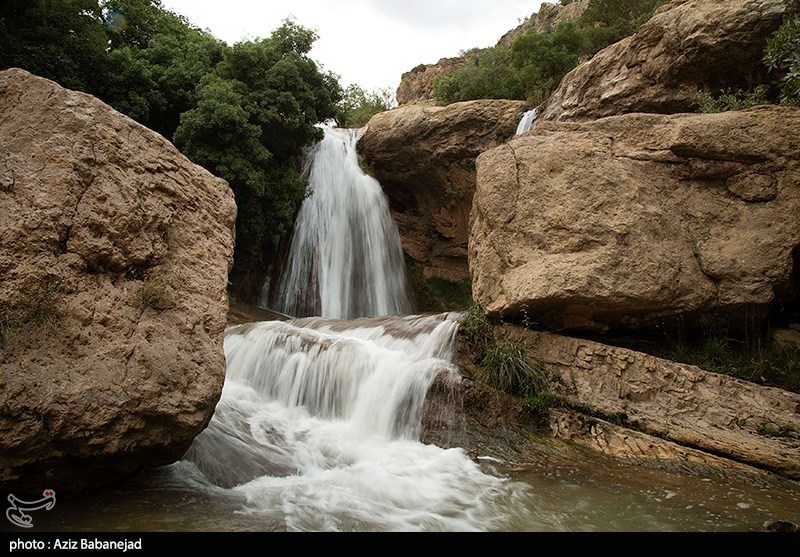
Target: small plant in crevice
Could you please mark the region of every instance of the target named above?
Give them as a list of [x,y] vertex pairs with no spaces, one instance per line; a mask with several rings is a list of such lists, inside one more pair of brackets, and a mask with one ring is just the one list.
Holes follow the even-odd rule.
[[717,113],[729,111],[744,110],[755,106],[767,104],[772,104],[768,97],[768,87],[760,86],[750,91],[729,89],[722,90],[719,94],[715,96],[710,93],[703,91],[698,91],[694,98],[694,103],[700,113]]
[[175,307],[175,303],[170,291],[172,291],[167,281],[162,278],[149,278],[142,281],[137,296],[139,306],[144,309],[149,307],[158,311],[170,309]]
[[414,300],[415,311],[426,312],[464,311],[473,305],[471,283],[468,278],[458,283],[434,277],[427,279],[422,265],[406,254],[405,261],[407,283]]
[[667,346],[649,352],[676,362],[697,366],[708,371],[728,375],[752,382],[781,388],[800,393],[800,345],[783,344],[773,339],[770,331],[751,336],[743,340],[731,338],[722,331],[704,332],[690,342],[681,335],[675,340],[669,341]]
[[499,338],[495,333],[495,327],[481,307],[474,306],[466,312],[461,325],[460,332],[468,344],[473,348],[477,365],[476,380],[497,390],[505,393],[524,397],[525,407],[538,419],[545,417],[549,408],[555,404],[555,398],[552,392],[552,378],[540,363],[532,365],[526,355],[528,347],[514,340]]
[[24,297],[13,301],[0,301],[0,348],[5,348],[17,335],[29,335],[34,332],[49,334],[57,325],[61,318],[61,312],[59,308],[59,302],[62,291],[60,282],[55,280],[45,280],[26,290]]

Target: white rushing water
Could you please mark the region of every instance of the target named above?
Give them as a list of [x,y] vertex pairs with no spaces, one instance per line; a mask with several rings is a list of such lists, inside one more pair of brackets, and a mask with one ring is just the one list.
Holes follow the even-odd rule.
[[209,427],[199,435],[187,454],[182,475],[221,496],[242,497],[246,510],[273,527],[295,530],[488,530],[500,528],[508,516],[506,509],[522,491],[519,485],[485,473],[460,449],[443,449],[418,442],[426,395],[436,376],[458,377],[450,359],[458,315],[372,319],[344,323],[317,318],[287,323],[271,322],[229,328],[225,341],[228,372],[223,394]]
[[306,157],[304,175],[308,178],[311,195],[304,203],[295,223],[288,260],[279,284],[275,310],[301,317],[315,315],[338,319],[405,314],[411,312],[406,293],[403,257],[398,231],[390,216],[386,199],[379,183],[361,170],[358,163],[356,147],[361,131],[326,128],[324,138]]
[[534,109],[524,113],[519,123],[516,132],[516,136],[527,132],[531,130],[535,124],[537,116],[537,111]]

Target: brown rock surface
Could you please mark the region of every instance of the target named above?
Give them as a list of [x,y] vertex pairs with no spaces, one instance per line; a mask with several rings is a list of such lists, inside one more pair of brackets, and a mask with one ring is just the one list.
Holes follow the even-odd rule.
[[57,84],[14,68],[0,73],[0,307],[2,311],[2,347],[0,351],[0,484],[7,488],[66,491],[95,487],[146,467],[166,464],[179,458],[211,417],[224,381],[225,363],[222,345],[227,309],[226,284],[232,257],[236,206],[228,185],[186,159],[164,138],[120,114],[93,97],[61,88]]
[[398,223],[405,252],[424,267],[426,277],[436,277],[458,283],[469,276],[467,265],[467,242],[469,231],[469,217],[475,185],[475,159],[483,151],[501,144],[513,135],[526,104],[520,101],[487,100],[457,103],[444,107],[410,105],[379,114],[372,118],[359,145],[359,150],[374,175],[381,183],[388,197],[393,216]]
[[517,38],[533,27],[539,33],[552,33],[559,24],[578,20],[588,6],[590,0],[575,0],[565,6],[558,3],[543,2],[541,5],[538,12],[533,14],[529,17],[516,28],[503,35],[497,44],[500,46],[511,47]]
[[465,56],[460,57],[440,59],[436,64],[422,64],[403,74],[396,95],[397,105],[402,105],[421,102],[433,103],[434,98],[433,89],[435,79],[443,75],[449,75],[468,62],[469,58]]
[[636,112],[673,113],[690,111],[698,89],[717,91],[723,88],[756,85],[765,74],[762,58],[766,40],[780,26],[784,9],[783,0],[676,0],[662,8],[632,36],[606,48],[565,76],[558,88],[539,111],[539,121],[585,121],[612,115]]
[[[757,385],[734,378],[705,371],[695,367],[672,362],[630,350],[547,333],[540,333],[508,326],[505,330],[509,336],[525,343],[530,362],[542,365],[560,381],[559,394],[578,407],[618,418],[640,430],[680,444],[778,473],[794,479],[800,479],[800,394]],[[631,448],[620,444],[620,451],[629,452]],[[608,440],[604,436],[598,444],[602,445]]]
[[657,328],[672,324],[713,320],[737,329],[762,318],[773,303],[796,299],[800,285],[800,109],[762,107],[750,110],[709,115],[624,115],[584,124],[548,123],[478,157],[478,183],[471,220],[470,257],[474,299],[489,311],[545,324],[556,329]]

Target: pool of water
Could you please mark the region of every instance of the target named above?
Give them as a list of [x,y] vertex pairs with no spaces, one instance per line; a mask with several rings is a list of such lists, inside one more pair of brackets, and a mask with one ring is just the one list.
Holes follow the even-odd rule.
[[[648,532],[671,531],[761,531],[768,524],[779,520],[800,523],[800,484],[770,476],[753,483],[719,478],[707,478],[622,466],[609,466],[605,460],[593,470],[590,463],[572,467],[540,465],[536,467],[511,468],[484,458],[483,472],[501,477],[511,487],[506,494],[491,501],[493,516],[500,518],[491,529],[505,531],[641,531]],[[38,511],[34,519],[36,531],[283,531],[292,528],[286,518],[291,512],[279,506],[268,510],[253,507],[244,494],[222,489],[214,490],[199,482],[186,481],[191,476],[190,463],[179,464],[147,472],[107,490],[77,497],[59,496],[57,506],[49,512]],[[320,517],[316,528],[349,531],[376,530],[367,516],[362,521]]]

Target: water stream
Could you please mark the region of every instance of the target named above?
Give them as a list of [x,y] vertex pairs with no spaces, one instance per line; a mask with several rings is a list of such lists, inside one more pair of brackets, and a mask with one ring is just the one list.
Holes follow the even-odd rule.
[[533,128],[536,122],[537,116],[537,109],[532,109],[532,110],[525,112],[521,118],[516,131],[515,135],[520,135],[529,131]]
[[99,494],[60,498],[57,507],[37,521],[37,530],[341,531],[724,531],[760,530],[769,522],[780,520],[800,522],[800,484],[769,476],[752,483],[711,476],[705,478],[625,466],[587,451],[581,458],[519,466],[482,453],[473,460],[461,449],[445,449],[419,442],[421,420],[427,391],[438,374],[450,379],[457,372],[450,360],[458,314],[335,321],[317,318],[229,327],[224,341],[229,370],[222,396],[210,426],[198,437],[183,460],[171,466],[148,472]]
[[308,178],[311,195],[302,206],[294,228],[287,265],[280,280],[275,310],[297,317],[316,316],[344,319],[366,316],[396,315],[410,313],[410,306],[406,292],[403,256],[397,228],[390,215],[387,201],[377,180],[365,174],[359,166],[356,145],[362,132],[357,130],[326,128],[324,138],[306,157],[304,175]]

